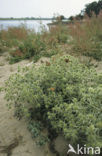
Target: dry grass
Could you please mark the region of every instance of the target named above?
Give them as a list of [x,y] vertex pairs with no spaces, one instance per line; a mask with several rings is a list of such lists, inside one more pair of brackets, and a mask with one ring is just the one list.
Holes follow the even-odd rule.
[[100,12],[100,14],[96,17],[94,14],[91,19],[87,16],[85,16],[84,21],[81,23],[77,21],[76,20],[73,25],[72,23],[70,26],[70,33],[74,40],[73,41],[73,51],[79,53],[86,55],[92,56],[96,59],[102,59],[102,45],[101,47],[102,43],[102,12]]

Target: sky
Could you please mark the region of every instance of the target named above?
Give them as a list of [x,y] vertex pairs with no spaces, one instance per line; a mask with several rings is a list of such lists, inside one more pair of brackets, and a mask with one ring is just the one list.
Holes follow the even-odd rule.
[[59,15],[63,15],[67,18],[72,15],[76,15],[76,14],[80,13],[81,10],[83,10],[84,6],[89,3],[98,0],[0,0],[0,17],[53,17],[54,14]]

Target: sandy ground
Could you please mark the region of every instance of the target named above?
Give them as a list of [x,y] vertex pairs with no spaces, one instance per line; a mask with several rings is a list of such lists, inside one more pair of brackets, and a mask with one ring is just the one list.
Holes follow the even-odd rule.
[[[31,136],[28,130],[27,130],[25,121],[19,121],[13,117],[13,110],[8,110],[7,105],[6,107],[7,102],[4,99],[4,92],[0,92],[0,156],[53,156],[53,155],[49,150],[47,145],[44,147],[37,147],[34,141],[35,140],[32,140]],[[8,65],[10,64],[6,61],[6,54],[2,55],[4,56],[0,56],[0,86],[1,88],[4,84],[5,80],[7,80],[9,76],[13,73],[17,71],[18,65],[22,67],[29,65],[29,61],[26,60],[12,65]]]

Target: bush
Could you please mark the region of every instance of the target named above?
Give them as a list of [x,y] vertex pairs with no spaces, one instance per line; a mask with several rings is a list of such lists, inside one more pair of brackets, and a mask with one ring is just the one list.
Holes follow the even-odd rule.
[[19,44],[18,48],[16,48],[13,52],[9,53],[11,54],[10,61],[10,63],[14,63],[19,61],[23,59],[28,59],[32,57],[34,57],[34,60],[38,61],[37,60],[44,54],[40,53],[46,49],[46,45],[44,43],[41,39],[40,35],[38,34],[30,34],[27,39],[26,39],[22,42]]
[[97,75],[94,69],[89,68],[84,65],[79,63],[74,57],[68,56],[64,56],[59,58],[52,58],[52,61],[47,63],[38,68],[34,66],[30,69],[23,69],[23,72],[12,75],[6,83],[6,98],[10,106],[13,105],[15,106],[16,115],[19,117],[23,117],[24,116],[32,119],[36,118],[41,121],[45,124],[47,128],[51,128],[59,134],[62,133],[65,137],[73,146],[79,143],[83,145],[85,144],[92,147],[101,146],[102,148],[102,111],[101,107],[102,99],[102,74]]
[[26,40],[25,40],[23,44],[22,43],[20,47],[19,45],[19,49],[25,56],[25,58],[29,58],[40,53],[41,51],[45,50],[46,46],[44,43],[45,42],[42,42],[39,35],[34,36],[36,37],[33,36],[33,38],[30,38],[30,37]]
[[4,40],[0,40],[0,55],[4,53],[2,52],[4,52],[8,49],[7,48],[6,44]]
[[5,50],[5,48],[1,46],[0,47],[0,55],[2,55],[2,54]]

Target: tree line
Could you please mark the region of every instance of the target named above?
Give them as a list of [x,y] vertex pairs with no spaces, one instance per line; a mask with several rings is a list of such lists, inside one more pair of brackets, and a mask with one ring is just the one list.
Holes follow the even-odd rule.
[[80,20],[84,18],[85,14],[86,15],[91,18],[93,13],[97,16],[95,17],[97,17],[102,9],[102,0],[100,0],[97,2],[95,1],[85,5],[85,8],[80,12],[81,13],[75,16],[71,16],[70,15],[69,20],[73,21],[71,20],[75,19]]

